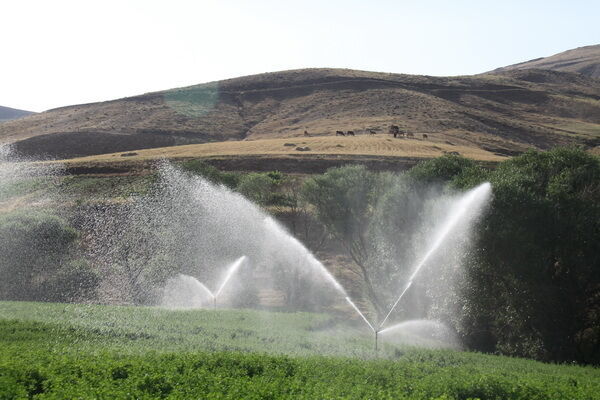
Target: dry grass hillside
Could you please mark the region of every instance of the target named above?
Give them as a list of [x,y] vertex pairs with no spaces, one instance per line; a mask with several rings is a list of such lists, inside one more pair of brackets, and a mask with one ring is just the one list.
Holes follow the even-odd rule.
[[207,163],[217,166],[221,169],[262,171],[279,170],[283,172],[308,173],[320,173],[333,166],[338,166],[350,163],[362,163],[373,169],[396,170],[403,170],[412,166],[420,160],[441,156],[445,154],[458,154],[487,164],[502,161],[505,157],[474,147],[449,144],[443,140],[434,137],[422,138],[392,138],[387,135],[347,137],[325,136],[315,137],[264,139],[186,145],[108,154],[69,159],[64,161],[68,169],[75,173],[131,173],[136,170],[143,171],[155,161],[160,159],[181,160],[203,158]]
[[432,77],[333,69],[306,69],[249,76],[99,103],[65,107],[0,124],[0,142],[13,142],[17,151],[30,156],[48,155],[57,159],[196,143],[303,137],[306,130],[311,137],[334,136],[337,130],[352,130],[359,136],[371,131],[385,135],[392,124],[417,137],[426,134],[440,143],[471,148],[502,155],[510,155],[532,148],[546,149],[558,145],[581,144],[591,148],[600,144],[600,81],[577,74],[538,70],[505,72],[501,74],[457,77]]
[[553,70],[557,71],[566,72],[579,73],[594,78],[600,79],[600,45],[592,45],[573,49],[550,56],[536,59],[500,68],[492,72],[499,72],[512,70],[535,69]]
[[242,155],[256,156],[265,155],[295,155],[299,154],[338,155],[357,155],[395,157],[413,157],[428,158],[435,157],[450,153],[458,153],[472,159],[484,161],[500,161],[505,157],[483,150],[466,146],[452,145],[434,138],[422,139],[391,138],[386,135],[375,135],[373,136],[343,137],[325,136],[321,137],[299,138],[301,140],[279,139],[265,139],[241,141],[232,141],[178,146],[141,150],[133,152],[106,154],[70,159],[65,162],[113,161],[122,160],[138,161],[142,160],[199,158]]

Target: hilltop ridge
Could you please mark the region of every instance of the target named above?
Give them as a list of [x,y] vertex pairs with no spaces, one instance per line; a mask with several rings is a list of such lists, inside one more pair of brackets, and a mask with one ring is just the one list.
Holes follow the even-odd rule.
[[491,72],[499,72],[513,70],[536,69],[554,70],[554,71],[578,73],[593,78],[600,79],[600,44],[596,45],[586,46],[569,50],[547,57],[542,57],[508,66],[499,68]]
[[477,148],[505,155],[516,154],[530,148],[546,149],[559,145],[579,144],[590,148],[600,144],[600,81],[579,74],[540,70],[506,71],[476,76],[436,77],[324,68],[315,68],[267,73],[145,94],[111,101],[63,107],[0,124],[0,142],[13,142],[16,150],[26,155],[64,158],[187,144],[240,140],[255,140],[303,136],[306,130],[310,136],[334,135],[337,130],[351,130],[360,135],[372,131],[379,134],[386,133],[392,124],[417,137],[426,134],[429,141]]

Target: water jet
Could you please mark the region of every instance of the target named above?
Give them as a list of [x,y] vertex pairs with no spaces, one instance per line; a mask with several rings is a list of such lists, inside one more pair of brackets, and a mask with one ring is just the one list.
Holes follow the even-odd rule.
[[383,328],[384,325],[407,291],[408,291],[417,275],[432,256],[440,247],[444,242],[450,233],[466,215],[468,211],[473,211],[471,217],[476,216],[491,194],[491,183],[485,182],[465,194],[449,211],[448,216],[437,232],[434,242],[421,260],[417,265],[408,280],[406,287],[401,293],[380,325],[379,329]]
[[[389,328],[383,329],[385,324],[402,299],[411,287],[415,279],[421,270],[446,240],[449,234],[455,229],[459,222],[468,223],[479,214],[482,208],[488,200],[491,193],[491,184],[487,182],[478,186],[465,194],[452,206],[443,222],[436,230],[435,239],[422,258],[417,264],[403,289],[380,324],[376,328],[366,317],[347,295],[345,299],[374,333],[375,349],[377,351],[378,341],[378,337],[380,333],[388,332],[403,324],[401,323],[393,326]],[[470,215],[466,215],[471,211]]]
[[[216,310],[219,296],[227,285],[232,277],[243,263],[249,258],[245,255],[240,257],[230,265],[221,284],[216,292],[211,291],[210,289],[196,278],[185,274],[180,274],[174,279],[180,281],[179,285],[174,281],[170,281],[173,286],[172,291],[178,291],[176,295],[169,290],[171,285],[167,284],[163,298],[163,305],[171,305],[167,303],[174,303],[173,297],[180,294],[182,290],[182,283],[192,287],[192,293],[187,294],[186,298],[180,299],[181,304],[191,304],[195,305],[193,296],[199,297],[201,293],[207,294],[211,301],[214,310]],[[201,299],[196,304],[200,306],[206,302]]]
[[374,342],[374,348],[376,352],[378,348],[378,332],[365,316],[350,298],[349,296],[346,296],[345,299],[358,314],[362,319],[369,327],[373,332],[375,341]]
[[[171,261],[173,265],[194,265],[195,260],[202,258],[205,266],[218,265],[219,260],[231,259],[243,253],[253,259],[253,275],[261,278],[243,282],[243,290],[257,298],[256,293],[268,291],[277,306],[322,307],[325,301],[347,302],[373,334],[375,350],[379,346],[380,334],[387,329],[395,311],[416,282],[425,266],[432,263],[433,256],[459,226],[464,226],[478,215],[490,192],[490,184],[484,184],[459,196],[440,199],[447,210],[445,217],[431,218],[437,222],[429,224],[433,227],[432,243],[419,254],[424,254],[407,273],[408,277],[399,294],[381,321],[371,321],[354,303],[345,289],[325,266],[296,238],[274,219],[246,198],[222,186],[216,186],[202,178],[188,175],[167,163],[159,167],[161,183],[152,195],[133,200],[131,208],[123,207],[123,212],[112,218],[116,226],[99,224],[102,231],[98,242],[105,245],[97,253],[108,270],[127,259],[114,249],[119,247],[121,241],[136,249],[133,253],[126,245],[121,253],[146,255],[159,245],[162,252],[160,256]],[[247,257],[243,255],[228,267],[218,288],[213,292],[194,278],[180,275],[203,299],[200,306],[211,305],[216,310],[218,302]],[[124,224],[127,228],[124,241],[114,233]],[[145,241],[139,240],[141,234],[161,232]],[[133,259],[136,265],[146,265],[145,260]],[[130,216],[125,225],[119,215]],[[209,269],[199,271],[203,275],[212,273]],[[278,293],[290,294],[289,297],[277,297]],[[261,305],[273,306],[267,301]],[[436,213],[442,209],[436,205]],[[401,256],[396,260],[407,260]],[[105,219],[98,218],[103,224]]]

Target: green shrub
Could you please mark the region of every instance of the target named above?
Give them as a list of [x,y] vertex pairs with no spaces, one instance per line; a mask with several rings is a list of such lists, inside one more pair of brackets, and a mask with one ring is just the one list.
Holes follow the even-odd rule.
[[0,298],[18,300],[46,300],[65,301],[81,297],[93,290],[97,283],[96,277],[84,263],[77,262],[76,245],[78,233],[60,217],[42,212],[29,212],[24,211],[0,215]]
[[408,171],[408,175],[417,181],[427,184],[441,182],[448,182],[452,180],[456,177],[467,172],[472,173],[483,170],[473,161],[460,156],[452,155],[447,155],[437,158],[421,162]]
[[241,176],[237,190],[246,197],[251,200],[260,204],[267,204],[274,186],[273,180],[266,173],[249,173]]

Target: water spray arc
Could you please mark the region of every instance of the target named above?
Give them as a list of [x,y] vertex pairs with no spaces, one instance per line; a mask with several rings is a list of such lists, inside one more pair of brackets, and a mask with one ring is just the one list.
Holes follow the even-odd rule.
[[185,275],[179,275],[189,279],[193,280],[194,285],[209,296],[212,300],[213,307],[216,311],[218,298],[221,293],[228,283],[232,277],[238,270],[241,266],[248,258],[248,257],[244,255],[231,264],[228,269],[224,279],[219,287],[216,292],[211,291],[209,288],[197,279],[193,277]]
[[412,280],[410,280],[395,302],[392,306],[387,314],[377,329],[381,330],[389,317],[401,300],[405,294],[409,289],[412,285]]
[[216,311],[217,305],[217,300],[222,291],[230,280],[232,276],[236,273],[240,266],[247,260],[247,256],[244,255],[239,258],[230,266],[222,283],[218,289],[213,295],[213,307]]
[[482,206],[487,200],[491,192],[491,187],[490,183],[486,182],[469,191],[462,199],[449,210],[448,216],[438,230],[435,236],[433,243],[415,268],[406,285],[382,321],[376,329],[348,296],[345,299],[360,316],[374,333],[375,350],[377,350],[379,333],[388,330],[383,328],[390,316],[412,285],[414,280],[423,267],[432,256],[440,247],[444,243],[448,236],[456,227],[460,221],[464,221],[469,211],[479,212]]
[[447,218],[442,225],[436,236],[432,245],[418,264],[409,279],[405,288],[401,293],[380,325],[378,329],[382,328],[389,317],[401,300],[412,284],[414,279],[434,253],[436,252],[460,221],[464,220],[465,214],[474,208],[478,211],[480,205],[488,198],[491,191],[491,184],[487,182],[478,186],[466,194],[464,198],[459,201],[450,211]]
[[343,287],[327,269],[298,239],[288,233],[271,217],[266,217],[263,221],[267,229],[275,234],[280,241],[287,242],[292,246],[301,250],[308,266],[315,269],[320,274],[338,291],[344,296],[347,297],[347,293]]
[[[400,293],[381,322],[376,324],[368,319],[355,304],[345,289],[330,272],[303,244],[272,218],[242,196],[221,187],[216,187],[201,178],[193,179],[168,166],[162,166],[161,172],[168,183],[169,190],[161,194],[174,201],[181,201],[183,207],[190,202],[198,207],[190,208],[190,212],[199,212],[198,216],[191,225],[206,224],[206,228],[214,232],[202,246],[202,251],[206,251],[215,261],[230,256],[232,249],[237,254],[246,254],[257,260],[258,272],[267,274],[270,268],[281,265],[294,270],[294,279],[302,284],[325,284],[331,288],[347,302],[374,334],[375,347],[377,350],[379,336],[386,328],[393,313],[413,285],[415,279],[426,264],[431,264],[431,258],[458,226],[467,227],[472,218],[478,215],[490,193],[490,184],[484,184],[455,198],[443,199],[442,204],[448,205],[446,215],[434,224],[431,237],[433,240],[426,249],[425,255],[415,266]],[[228,267],[223,280],[214,293],[198,283],[193,283],[196,279],[187,275],[182,283],[181,277],[172,285],[189,286],[191,296],[175,290],[171,297],[165,294],[163,304],[171,300],[179,300],[187,306],[186,299],[193,299],[194,293],[204,298],[198,301],[199,307],[205,306],[212,298],[212,305],[216,309],[218,299],[246,258],[241,257]],[[276,279],[286,279],[278,276],[271,279],[261,280],[258,284],[267,289],[272,289]],[[185,222],[188,218],[177,214],[174,216]],[[242,213],[230,213],[230,209],[242,210]],[[223,240],[230,244],[224,252]],[[286,274],[287,270],[283,269],[280,274]]]
[[236,260],[229,268],[225,277],[222,283],[217,291],[213,296],[214,302],[214,307],[216,310],[217,304],[217,299],[231,278],[237,271],[242,264],[247,260],[247,256],[244,255]]
[[378,332],[365,316],[350,298],[350,297],[346,296],[345,299],[358,314],[374,333],[375,341],[374,348],[376,352],[378,348]]

